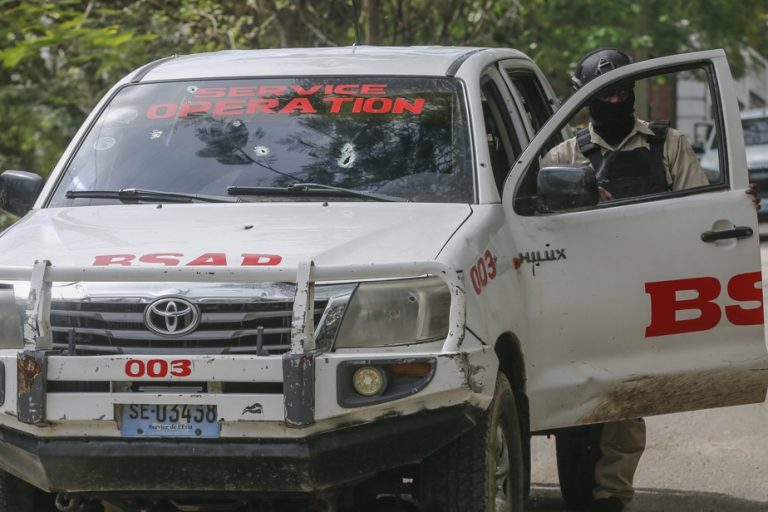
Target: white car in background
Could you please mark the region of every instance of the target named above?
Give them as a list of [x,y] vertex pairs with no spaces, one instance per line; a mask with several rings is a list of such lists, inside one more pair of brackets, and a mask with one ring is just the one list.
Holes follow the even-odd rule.
[[[746,153],[748,170],[750,174],[750,182],[758,184],[761,204],[758,214],[760,221],[768,221],[768,108],[742,111],[742,123]],[[709,136],[700,162],[710,182],[714,183],[720,180],[719,164],[718,139],[713,129]]]

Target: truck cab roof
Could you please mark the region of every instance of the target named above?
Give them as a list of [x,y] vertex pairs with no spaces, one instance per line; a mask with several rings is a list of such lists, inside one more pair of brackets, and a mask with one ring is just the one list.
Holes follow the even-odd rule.
[[529,58],[517,50],[464,47],[394,47],[350,46],[345,47],[311,48],[295,48],[260,50],[233,50],[171,57],[150,63],[135,73],[131,81],[148,81],[199,78],[297,76],[350,75],[427,76],[452,76],[463,62],[474,55],[482,53],[503,53],[510,58]]

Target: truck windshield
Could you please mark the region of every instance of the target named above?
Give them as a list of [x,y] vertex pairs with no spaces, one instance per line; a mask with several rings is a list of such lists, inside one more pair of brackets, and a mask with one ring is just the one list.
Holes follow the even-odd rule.
[[[232,191],[251,189],[240,198],[244,201],[368,200],[365,194],[339,194],[334,187],[407,201],[424,202],[470,202],[474,196],[468,132],[461,87],[456,80],[444,78],[317,77],[297,79],[259,79],[213,80],[135,84],[122,88],[103,110],[76,151],[57,186],[49,206],[77,206],[115,203],[115,194],[82,194],[86,191],[117,192],[125,188],[232,198]],[[303,182],[327,187],[327,199],[319,186],[313,194],[258,194],[260,188],[286,188]]]

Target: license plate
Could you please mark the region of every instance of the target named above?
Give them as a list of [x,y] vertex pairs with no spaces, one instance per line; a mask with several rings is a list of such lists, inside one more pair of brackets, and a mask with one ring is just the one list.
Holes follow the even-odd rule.
[[122,411],[121,432],[122,437],[187,437],[206,438],[219,437],[219,425],[216,405],[210,405],[125,404]]

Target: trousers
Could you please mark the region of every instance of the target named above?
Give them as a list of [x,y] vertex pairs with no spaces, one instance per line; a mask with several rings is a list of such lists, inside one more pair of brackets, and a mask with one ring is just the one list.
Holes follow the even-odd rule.
[[617,497],[625,503],[631,500],[634,494],[633,480],[638,465],[646,444],[646,427],[643,419],[634,419],[607,423],[603,424],[600,442],[601,458],[595,463],[595,480],[596,486],[593,492],[593,498],[598,499]]

